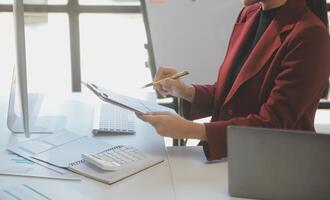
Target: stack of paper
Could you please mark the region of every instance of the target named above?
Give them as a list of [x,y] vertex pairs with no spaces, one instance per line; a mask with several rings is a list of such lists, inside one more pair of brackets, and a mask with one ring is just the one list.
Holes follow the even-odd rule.
[[4,150],[0,152],[1,161],[0,170],[0,175],[9,175],[20,176],[31,177],[48,178],[53,179],[74,180],[79,180],[79,177],[69,172],[67,173],[61,173],[57,171],[44,167],[30,160],[28,160],[24,158],[5,150]]
[[0,175],[6,175],[25,176],[32,177],[47,178],[69,180],[80,180],[80,177],[76,174],[68,170],[51,165],[36,159],[32,158],[32,156],[64,144],[67,142],[77,139],[81,137],[67,132],[62,132],[51,136],[47,136],[9,147],[7,152],[5,149],[0,149],[0,156],[1,160],[0,171]]
[[88,153],[97,153],[112,146],[102,141],[97,140],[86,136],[81,136],[68,132],[60,133],[32,140],[9,147],[8,150],[14,153],[24,157],[32,160],[37,163],[55,170],[59,170],[61,172],[69,172],[65,169],[72,163],[81,160],[81,155]]

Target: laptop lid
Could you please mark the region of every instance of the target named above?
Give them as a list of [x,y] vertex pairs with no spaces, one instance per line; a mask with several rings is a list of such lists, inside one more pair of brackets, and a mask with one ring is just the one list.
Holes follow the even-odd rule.
[[258,128],[236,127],[228,127],[228,165],[229,191],[230,195],[237,197],[264,199],[287,199],[293,200],[297,199],[301,200],[306,199],[330,199],[330,135],[320,134],[316,134],[312,132],[282,130]]

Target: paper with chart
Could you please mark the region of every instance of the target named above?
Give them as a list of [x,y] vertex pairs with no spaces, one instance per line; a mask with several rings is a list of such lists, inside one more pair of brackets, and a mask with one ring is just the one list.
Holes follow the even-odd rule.
[[7,149],[19,155],[23,155],[35,161],[44,165],[50,166],[53,168],[62,170],[66,173],[73,173],[69,171],[64,169],[68,167],[72,163],[81,160],[81,155],[87,153],[97,153],[112,146],[112,145],[96,139],[85,136],[81,136],[69,132],[65,132],[61,133],[40,138],[15,145]]
[[56,148],[52,149],[49,150],[33,156],[33,158],[46,162],[51,163],[51,164],[59,167],[66,168],[72,163],[78,161],[82,159],[82,154],[91,154],[100,152],[107,148],[112,147],[112,145],[96,139],[85,136],[77,140],[72,141]]
[[68,174],[64,175],[55,171],[42,166],[32,161],[5,150],[1,150],[0,153],[1,162],[0,169],[0,175],[20,176],[29,177],[47,178],[52,179],[74,180],[78,180],[80,179],[76,176],[71,176]]
[[8,147],[9,151],[21,156],[36,163],[40,165],[56,172],[64,176],[73,177],[74,177],[79,180],[79,176],[78,176],[70,171],[62,168],[57,167],[36,159],[32,157],[38,154],[39,154],[67,143],[76,140],[80,138],[82,138],[83,137],[66,131],[64,131],[59,133],[31,140]]

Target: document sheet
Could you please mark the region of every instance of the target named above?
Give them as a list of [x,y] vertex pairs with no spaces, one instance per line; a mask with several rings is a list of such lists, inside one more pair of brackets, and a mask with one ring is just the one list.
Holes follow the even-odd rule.
[[54,165],[48,164],[50,162],[44,162],[34,158],[32,157],[39,154],[56,148],[72,141],[74,141],[83,137],[69,132],[67,131],[62,131],[62,132],[47,136],[21,143],[11,146],[8,147],[7,150],[27,159],[32,161],[38,164],[55,171],[63,175],[73,176],[77,176],[75,174],[70,171],[63,168],[58,167]]
[[79,177],[73,174],[63,174],[51,169],[42,166],[32,161],[5,150],[1,150],[0,153],[1,162],[0,169],[0,175],[22,176],[27,177],[31,177],[46,178],[53,179],[74,180],[79,180]]
[[81,136],[68,132],[64,132],[48,136],[39,138],[15,145],[8,148],[8,150],[22,156],[42,164],[46,165],[46,166],[59,171],[66,170],[62,173],[69,173],[69,171],[64,169],[68,167],[72,163],[81,160],[81,155],[87,153],[97,153],[112,146],[112,145],[96,139],[85,136]]

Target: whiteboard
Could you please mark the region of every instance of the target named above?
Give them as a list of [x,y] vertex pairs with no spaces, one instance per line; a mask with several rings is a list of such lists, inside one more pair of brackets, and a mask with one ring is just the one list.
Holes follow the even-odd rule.
[[149,45],[152,44],[152,49],[155,65],[150,67],[169,66],[175,67],[179,71],[188,70],[191,74],[183,79],[188,83],[213,84],[216,80],[219,68],[225,55],[229,38],[242,5],[241,0],[142,0],[142,4],[145,17],[147,31],[149,31]]

